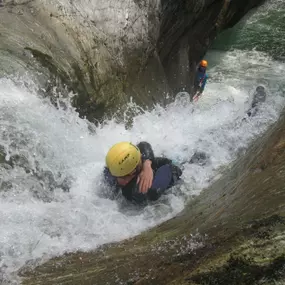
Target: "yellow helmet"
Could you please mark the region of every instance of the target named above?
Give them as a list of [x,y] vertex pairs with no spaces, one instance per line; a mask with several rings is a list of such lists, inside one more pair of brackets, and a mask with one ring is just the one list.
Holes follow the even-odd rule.
[[208,62],[206,60],[202,60],[200,63],[201,68],[202,67],[206,67],[205,68],[208,66]]
[[136,146],[129,142],[121,142],[112,146],[108,152],[106,156],[106,164],[112,175],[116,177],[120,177],[125,176],[131,173],[138,165],[141,159],[141,155],[140,151]]

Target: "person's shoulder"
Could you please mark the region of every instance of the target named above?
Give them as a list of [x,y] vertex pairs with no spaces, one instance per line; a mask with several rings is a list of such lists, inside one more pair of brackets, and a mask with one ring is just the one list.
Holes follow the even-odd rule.
[[116,181],[117,183],[116,177],[115,177],[112,175],[107,167],[104,167],[103,172],[103,178],[105,182],[111,186],[115,186],[117,184]]

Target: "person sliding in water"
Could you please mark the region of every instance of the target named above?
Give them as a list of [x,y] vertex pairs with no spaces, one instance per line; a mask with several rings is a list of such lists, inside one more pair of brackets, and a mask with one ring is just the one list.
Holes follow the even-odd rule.
[[137,146],[129,142],[119,142],[110,148],[106,156],[106,166],[103,172],[105,182],[110,186],[115,187],[116,191],[122,191],[123,196],[128,200],[136,204],[145,204],[149,201],[156,201],[161,195],[165,193],[165,190],[173,186],[180,178],[182,174],[182,170],[172,163],[170,159],[162,157],[155,157],[151,145],[146,142],[140,142]]
[[262,86],[258,86],[255,91],[251,105],[251,107],[247,112],[248,117],[252,117],[256,115],[258,111],[260,106],[266,101],[266,91],[264,87]]
[[208,64],[209,63],[205,60],[202,60],[200,63],[198,68],[197,71],[194,83],[194,94],[193,101],[196,102],[202,94],[206,85],[208,77],[206,71]]

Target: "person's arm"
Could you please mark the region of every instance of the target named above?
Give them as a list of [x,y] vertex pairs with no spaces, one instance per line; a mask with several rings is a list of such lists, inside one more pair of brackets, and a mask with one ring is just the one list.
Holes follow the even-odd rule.
[[151,146],[148,142],[141,142],[136,146],[139,148],[142,155],[142,169],[137,179],[137,183],[139,186],[139,193],[146,193],[150,187],[152,183],[153,179],[153,177],[152,162],[154,158],[154,154],[153,150]]
[[171,187],[175,184],[182,174],[182,170],[177,166],[172,164],[170,159],[165,158],[155,158],[154,161],[157,165],[161,165],[157,170],[153,179],[151,187],[149,187],[148,191],[145,193],[140,192],[139,186],[134,179],[129,184],[122,188],[122,192],[125,198],[130,201],[136,204],[140,204],[141,205],[147,203],[147,201],[154,201],[158,199],[161,195],[165,193],[165,190]]
[[163,157],[154,157],[154,154],[152,148],[150,144],[146,142],[142,142],[137,145],[142,153],[142,157],[143,161],[142,170],[138,176],[137,183],[138,185],[139,183],[139,193],[146,194],[151,187],[152,187],[154,176],[153,170],[155,171],[161,167],[162,166],[169,164],[173,170],[175,167],[170,159]]
[[151,160],[151,162],[154,158],[154,154],[153,150],[151,146],[148,142],[140,142],[137,146],[139,149],[142,155],[142,159],[143,161],[147,160]]

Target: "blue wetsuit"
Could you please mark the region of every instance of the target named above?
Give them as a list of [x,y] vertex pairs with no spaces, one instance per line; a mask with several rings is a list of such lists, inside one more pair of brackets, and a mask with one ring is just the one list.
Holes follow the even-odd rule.
[[194,89],[194,94],[196,94],[198,92],[202,93],[203,92],[207,82],[208,76],[206,72],[206,69],[202,67],[199,67],[197,71],[195,80],[194,85],[195,91]]
[[148,159],[152,161],[151,167],[154,173],[153,183],[151,187],[146,194],[139,192],[139,186],[137,183],[137,176],[132,179],[127,185],[124,186],[118,185],[116,177],[112,176],[108,168],[105,166],[104,173],[104,178],[106,183],[114,187],[116,192],[121,190],[123,195],[126,199],[135,203],[140,204],[144,203],[149,200],[153,201],[158,199],[165,191],[167,189],[173,186],[179,179],[182,174],[182,170],[178,167],[172,163],[170,159],[162,157],[155,157],[152,148],[150,144],[146,142],[141,142],[136,146],[139,148],[142,155],[142,160],[144,161]]

